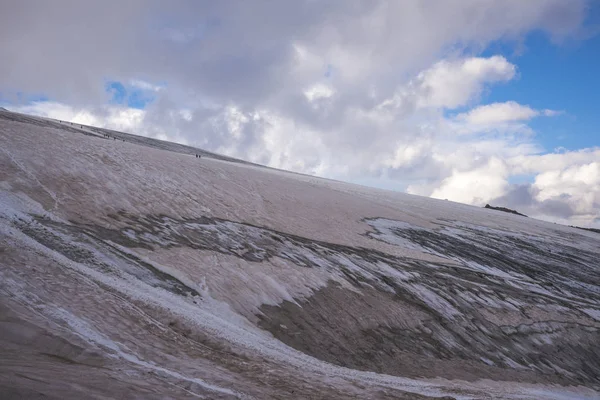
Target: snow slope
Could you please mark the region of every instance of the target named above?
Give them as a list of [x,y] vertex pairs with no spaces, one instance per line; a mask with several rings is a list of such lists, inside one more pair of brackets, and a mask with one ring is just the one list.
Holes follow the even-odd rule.
[[99,129],[0,111],[0,325],[0,390],[9,398],[45,396],[52,398],[110,397],[155,398],[416,398],[447,396],[458,398],[600,398],[600,235],[502,212],[331,181],[252,165],[185,146]]

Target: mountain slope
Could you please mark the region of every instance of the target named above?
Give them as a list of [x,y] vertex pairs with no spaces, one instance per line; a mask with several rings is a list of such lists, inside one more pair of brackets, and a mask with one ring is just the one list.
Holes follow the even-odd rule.
[[[446,395],[458,398],[534,398],[564,392],[567,397],[596,398],[600,382],[600,240],[595,233],[475,207],[351,185],[252,165],[181,145],[1,111],[0,116],[0,226],[2,322],[0,384],[6,393],[71,398],[106,393],[106,382],[117,380],[112,393],[151,398],[204,396],[210,398],[417,398]],[[84,385],[76,376],[83,369],[90,378]]]

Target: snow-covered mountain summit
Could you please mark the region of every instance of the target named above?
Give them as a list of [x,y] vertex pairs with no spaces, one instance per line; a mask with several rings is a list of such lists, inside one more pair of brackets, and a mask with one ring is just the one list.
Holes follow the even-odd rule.
[[600,383],[600,234],[486,209],[353,185],[262,167],[190,147],[92,127],[0,111],[0,392],[3,398],[251,398],[340,398],[405,399],[447,396],[458,398],[598,398]]

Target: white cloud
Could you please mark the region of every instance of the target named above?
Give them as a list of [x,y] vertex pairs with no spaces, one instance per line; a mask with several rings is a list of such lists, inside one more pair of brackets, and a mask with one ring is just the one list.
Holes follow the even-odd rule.
[[453,61],[440,61],[431,68],[417,76],[417,85],[420,96],[418,102],[419,107],[442,107],[452,109],[465,105],[475,96],[479,95],[486,83],[503,82],[511,80],[515,76],[516,67],[501,56],[495,56],[488,58],[482,58],[476,57]]
[[[518,121],[525,121],[541,115],[540,111],[535,110],[528,106],[519,104],[513,101],[509,101],[502,103],[494,103],[477,107],[468,112],[457,115],[456,119],[471,124],[481,125],[502,123]],[[545,110],[543,115],[552,116],[551,110]]]
[[484,89],[494,83],[510,81],[515,75],[516,67],[501,56],[493,56],[488,58],[474,57],[439,61],[423,71],[403,85],[399,85],[393,95],[389,98],[385,99],[379,104],[378,108],[393,108],[397,111],[413,113],[417,110],[428,109],[453,109],[467,105],[476,100]]
[[563,149],[558,153],[540,154],[515,156],[509,160],[511,167],[515,174],[536,174],[549,171],[564,170],[574,165],[583,165],[600,159],[600,147],[571,151],[566,151]]
[[193,118],[193,114],[191,110],[187,109],[181,109],[179,113],[182,118],[186,121],[191,122]]
[[479,106],[465,113],[458,114],[455,119],[459,122],[476,125],[490,125],[526,121],[539,116],[551,117],[561,115],[563,112],[548,109],[542,110],[536,110],[527,105],[522,105],[514,101],[509,101],[501,103],[495,103]]
[[498,197],[505,193],[507,185],[508,169],[504,161],[496,157],[490,157],[484,165],[466,171],[454,170],[449,177],[443,180],[440,186],[431,193],[431,197],[443,199],[450,199],[460,202],[478,205],[484,205],[489,199]]
[[8,107],[11,111],[42,116],[70,122],[130,132],[139,132],[141,126],[145,115],[145,111],[138,109],[113,106],[105,106],[94,109],[77,108],[54,102],[36,102],[25,106]]
[[560,115],[564,114],[564,112],[559,110],[554,110],[546,109],[541,112],[543,116],[551,117]]
[[[590,162],[582,161],[577,153],[571,152],[564,152],[553,158],[559,162],[554,168],[550,165],[542,165],[539,172],[535,174],[532,182],[519,185],[513,185],[502,196],[495,200],[512,207],[517,208],[531,216],[565,224],[600,227],[600,165],[597,158]],[[566,168],[560,165],[568,165]]]
[[163,87],[163,86],[153,84],[149,82],[143,80],[137,79],[133,79],[129,81],[129,82],[131,86],[142,90],[157,92],[164,88]]
[[305,89],[304,94],[309,101],[313,102],[317,100],[331,97],[334,93],[334,90],[329,86],[321,83],[317,83],[306,90]]
[[574,207],[581,212],[590,212],[600,204],[600,162],[592,162],[587,164],[573,165],[563,170],[553,170],[543,172],[536,176],[533,186],[538,191],[536,196],[537,200],[542,201],[550,199],[569,197],[569,202],[572,202]]

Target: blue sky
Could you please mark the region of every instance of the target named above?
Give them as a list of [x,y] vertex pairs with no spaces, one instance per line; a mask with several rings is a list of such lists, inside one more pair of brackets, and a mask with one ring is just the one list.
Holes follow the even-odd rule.
[[109,103],[137,109],[143,109],[145,108],[156,99],[156,91],[143,88],[141,88],[137,85],[124,83],[117,81],[110,80],[105,83],[105,89],[110,98]]
[[[482,55],[502,54],[517,65],[520,77],[508,83],[494,87],[486,98],[487,102],[499,102],[513,100],[533,107],[564,111],[563,115],[549,119],[535,119],[529,124],[537,132],[537,139],[548,152],[560,146],[570,150],[600,145],[600,72],[600,35],[596,34],[586,39],[572,39],[558,45],[552,42],[548,36],[540,32],[534,32],[527,35],[522,53],[515,53],[514,47],[503,44],[491,44]],[[600,2],[594,2],[586,21],[590,33],[600,30]]]

